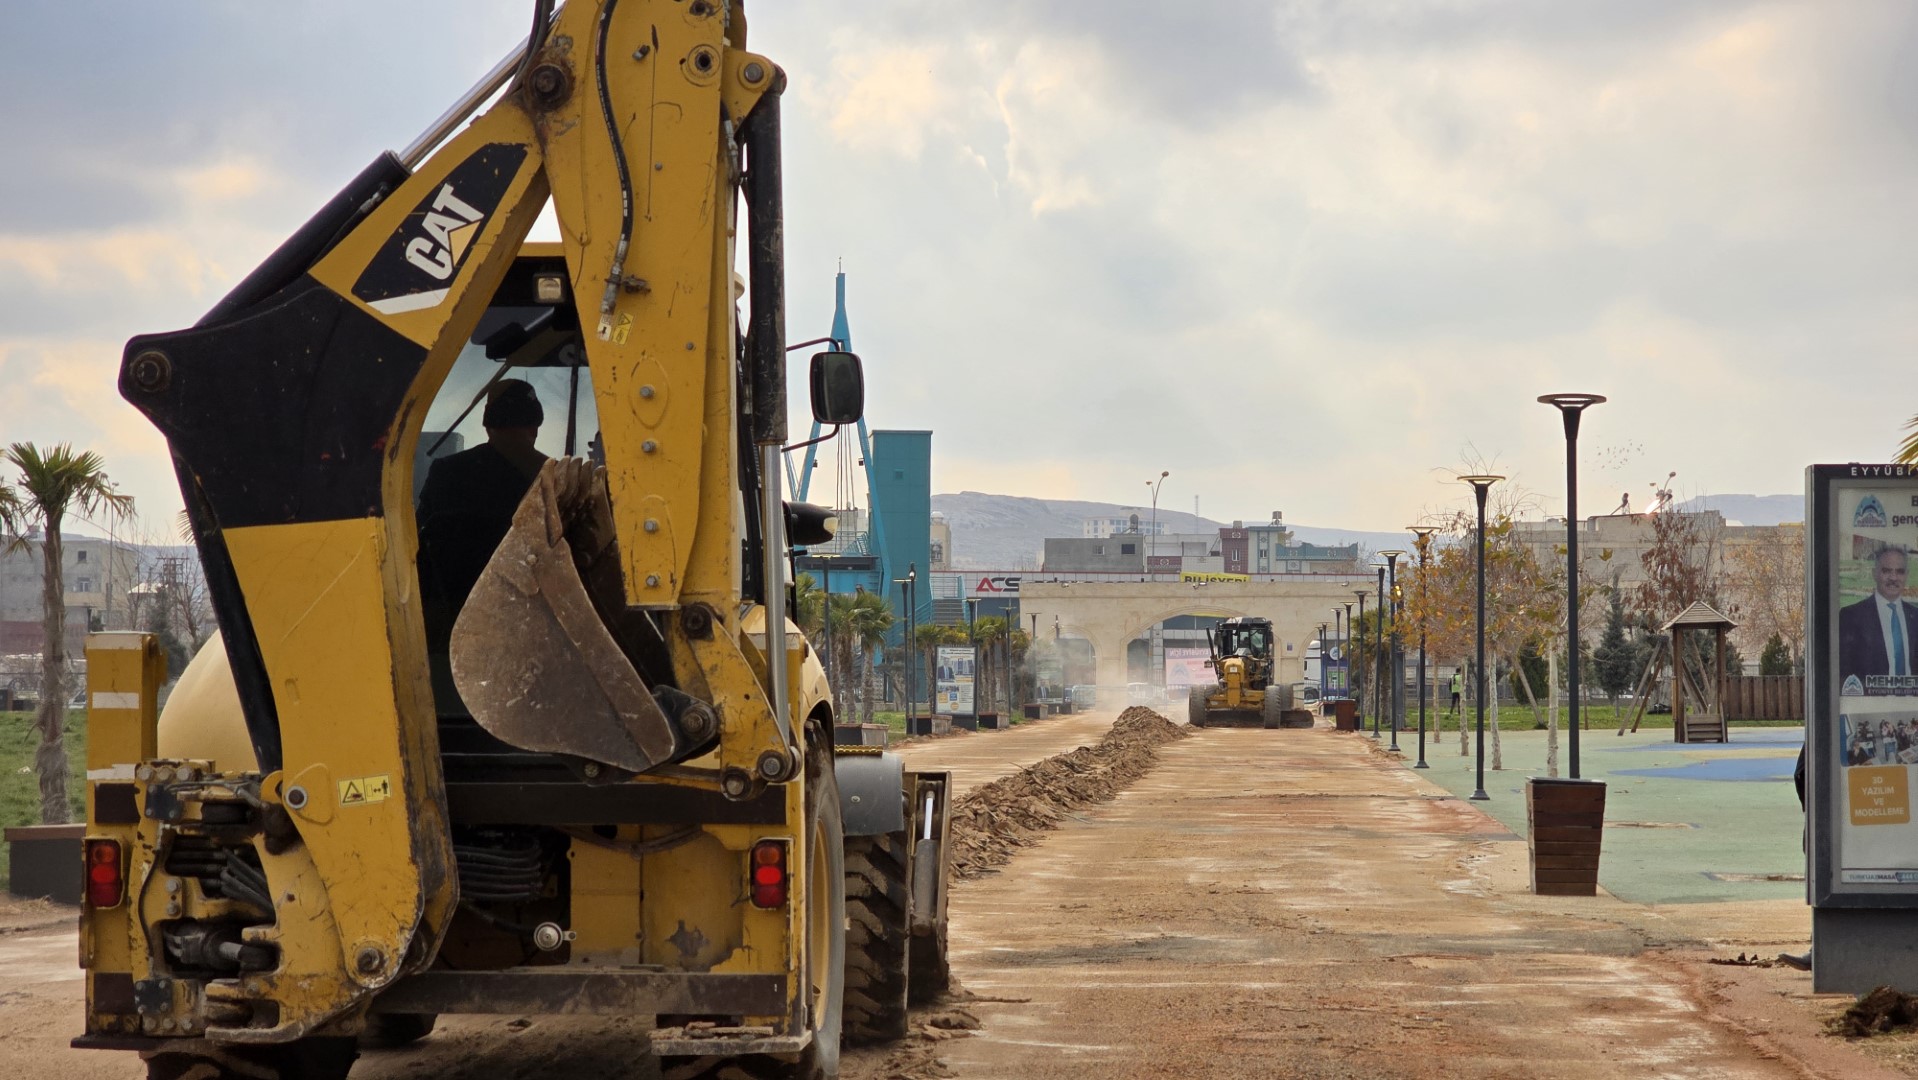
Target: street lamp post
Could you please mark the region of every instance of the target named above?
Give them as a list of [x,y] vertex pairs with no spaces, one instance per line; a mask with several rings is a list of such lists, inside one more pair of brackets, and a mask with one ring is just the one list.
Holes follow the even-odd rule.
[[1567,602],[1569,729],[1570,779],[1580,779],[1579,737],[1580,721],[1580,642],[1578,624],[1578,534],[1576,444],[1583,409],[1606,401],[1605,397],[1593,394],[1562,393],[1542,396],[1537,400],[1560,409],[1567,448]]
[[[1362,628],[1365,605],[1366,590],[1362,588],[1354,590],[1358,603],[1358,624],[1348,623],[1348,639],[1353,635],[1354,627]],[[1353,693],[1355,707],[1359,712],[1358,720],[1359,730],[1363,731],[1363,701],[1355,686]],[[1376,727],[1373,736],[1377,737]]]
[[969,597],[964,599],[964,605],[966,609],[968,642],[971,648],[974,663],[973,672],[973,698],[972,713],[976,720],[980,710],[980,702],[979,697],[983,682],[980,676],[979,651],[975,628],[975,615],[978,602],[978,597]]
[[1489,487],[1505,477],[1487,474],[1459,478],[1473,487],[1477,508],[1476,649],[1477,653],[1475,677],[1476,737],[1476,788],[1471,800],[1489,800],[1484,782],[1485,728],[1485,508]]
[[1329,686],[1328,676],[1329,648],[1329,641],[1327,637],[1328,624],[1318,624],[1319,634],[1321,668],[1320,687],[1320,701],[1324,702]]
[[914,667],[916,646],[916,564],[909,564],[909,574],[905,577],[892,580],[902,588],[902,597],[906,610],[906,634],[902,651],[906,697],[907,729],[909,734],[916,734],[916,707]]
[[1151,532],[1148,538],[1146,565],[1146,569],[1148,577],[1153,573],[1150,560],[1156,552],[1156,503],[1163,480],[1169,476],[1169,470],[1162,470],[1158,478],[1146,482],[1152,492],[1151,511]]
[[1382,660],[1384,622],[1387,614],[1386,571],[1385,566],[1376,567],[1378,586],[1375,611],[1374,650],[1371,666],[1372,695],[1374,707],[1373,736],[1375,740],[1380,738],[1380,713],[1384,711],[1384,678]]
[[823,561],[827,556],[820,556],[822,561],[820,567],[822,578],[821,598],[822,602],[821,629],[824,651],[822,665],[835,710],[837,710],[839,703],[832,667],[833,654],[832,649],[831,622],[832,612],[830,582],[830,564]]
[[1437,530],[1434,526],[1417,525],[1407,527],[1416,537],[1415,545],[1419,560],[1419,643],[1418,690],[1419,701],[1418,714],[1419,754],[1415,768],[1422,769],[1429,768],[1426,759],[1426,701],[1427,697],[1426,670],[1427,659],[1426,644],[1428,610],[1426,596],[1429,548],[1431,537]]
[[1341,695],[1349,698],[1355,701],[1354,708],[1358,708],[1352,686],[1352,674],[1350,648],[1350,642],[1352,623],[1352,604],[1347,602],[1343,604],[1344,614],[1344,628],[1339,637],[1340,645]]
[[[1396,576],[1396,559],[1406,552],[1394,549],[1380,552],[1387,560],[1385,571],[1389,580],[1388,590],[1382,593],[1381,614],[1390,610],[1392,622],[1391,643],[1386,662],[1390,668],[1388,692],[1391,734],[1390,750],[1398,753],[1397,735],[1400,725],[1399,699],[1402,688],[1402,664],[1398,662],[1399,634],[1398,619],[1399,609]],[[1382,691],[1388,684],[1381,684]]]

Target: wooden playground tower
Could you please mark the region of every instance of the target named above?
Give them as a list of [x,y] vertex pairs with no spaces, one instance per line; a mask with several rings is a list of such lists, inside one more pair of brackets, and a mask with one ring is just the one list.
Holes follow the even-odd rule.
[[[1659,639],[1637,689],[1634,715],[1630,730],[1636,733],[1650,700],[1650,692],[1669,663],[1671,667],[1671,697],[1675,742],[1729,742],[1726,715],[1728,684],[1723,661],[1727,633],[1738,625],[1702,601],[1691,605],[1661,628],[1665,635]],[[1709,663],[1691,643],[1691,634],[1710,633],[1713,640]],[[1627,729],[1621,725],[1618,734],[1623,735]]]

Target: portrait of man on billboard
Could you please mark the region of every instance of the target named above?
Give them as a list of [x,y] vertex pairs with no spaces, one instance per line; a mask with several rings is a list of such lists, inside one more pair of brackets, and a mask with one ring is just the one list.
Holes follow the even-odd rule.
[[1903,545],[1885,545],[1874,553],[1872,574],[1873,593],[1863,600],[1840,608],[1838,622],[1840,679],[1918,675],[1918,650],[1914,650],[1914,631],[1918,629],[1918,605],[1904,599],[1909,557]]

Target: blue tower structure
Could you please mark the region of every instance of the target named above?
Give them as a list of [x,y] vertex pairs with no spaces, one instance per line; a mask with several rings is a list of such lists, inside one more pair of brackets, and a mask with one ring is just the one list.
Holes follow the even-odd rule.
[[[932,605],[930,578],[930,431],[870,431],[863,415],[856,425],[857,443],[870,501],[867,534],[838,558],[808,557],[800,563],[832,593],[849,593],[860,588],[886,596],[898,617],[891,641],[903,640],[905,620],[903,592],[892,582],[916,568],[920,576],[916,602],[918,622],[929,622]],[[846,276],[842,269],[835,276],[835,307],[830,334],[838,349],[853,350],[846,300]],[[807,499],[819,443],[807,446],[801,467],[788,470],[789,494],[798,501]],[[815,420],[808,439],[818,439],[822,427]]]
[[917,621],[930,622],[933,596],[930,568],[930,465],[932,431],[881,430],[872,433],[871,448],[865,456],[874,532],[872,543],[899,615],[904,616],[903,600],[892,581],[917,568]]

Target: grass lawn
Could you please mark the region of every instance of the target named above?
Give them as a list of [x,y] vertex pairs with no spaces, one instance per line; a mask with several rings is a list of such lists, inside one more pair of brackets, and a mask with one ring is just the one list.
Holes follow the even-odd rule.
[[[9,827],[40,823],[39,787],[33,764],[38,737],[33,728],[33,713],[0,711],[0,826]],[[72,806],[72,820],[83,820],[85,801],[85,710],[68,711],[65,729],[70,772],[68,790]],[[8,880],[10,853],[6,845],[0,843],[0,887]]]
[[[1505,704],[1499,708],[1498,727],[1500,731],[1522,731],[1542,729],[1547,726],[1548,709]],[[1615,710],[1610,705],[1594,704],[1581,707],[1582,727],[1588,730],[1613,730],[1630,725],[1633,715],[1632,707],[1622,706]],[[1435,709],[1428,705],[1427,718],[1428,730],[1457,731],[1461,717],[1447,708]],[[1639,720],[1640,729],[1671,729],[1673,724],[1671,713],[1647,713]],[[1754,721],[1740,720],[1734,722],[1741,726],[1802,727],[1799,721]],[[1407,702],[1407,727],[1417,727],[1417,702]],[[1469,704],[1463,710],[1462,720],[1469,728],[1476,724],[1476,713]],[[1558,716],[1561,728],[1568,723],[1568,710],[1562,705]],[[1489,726],[1491,715],[1488,705],[1487,720]]]

